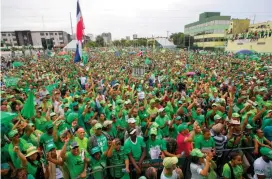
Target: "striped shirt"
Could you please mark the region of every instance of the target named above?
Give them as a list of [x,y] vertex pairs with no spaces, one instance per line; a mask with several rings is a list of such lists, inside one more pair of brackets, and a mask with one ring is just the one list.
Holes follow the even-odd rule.
[[217,136],[211,128],[211,135],[213,138],[215,142],[216,154],[218,157],[221,157],[223,153],[224,152],[217,151],[219,150],[223,150],[224,148],[224,146],[227,141],[227,137],[221,134],[218,135]]

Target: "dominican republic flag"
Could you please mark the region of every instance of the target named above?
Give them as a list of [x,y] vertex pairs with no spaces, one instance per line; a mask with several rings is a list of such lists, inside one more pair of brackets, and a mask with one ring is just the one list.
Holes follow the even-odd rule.
[[77,19],[76,36],[77,44],[76,49],[76,53],[74,59],[74,63],[80,62],[80,61],[82,57],[82,43],[84,32],[84,27],[85,29],[83,19],[80,7],[79,0],[77,0]]

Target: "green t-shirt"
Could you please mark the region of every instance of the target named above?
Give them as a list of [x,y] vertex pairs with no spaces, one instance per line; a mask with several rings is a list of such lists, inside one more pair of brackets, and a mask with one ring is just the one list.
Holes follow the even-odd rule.
[[176,124],[171,125],[174,127],[170,130],[172,131],[169,131],[169,136],[174,139],[176,139],[179,133],[178,132],[178,125]]
[[36,129],[41,130],[39,131],[45,132],[46,131],[45,127],[46,127],[45,123],[47,123],[47,121],[45,117],[43,116],[39,117],[41,118],[35,118],[35,125]]
[[140,158],[142,154],[142,147],[145,148],[146,146],[146,145],[142,137],[138,136],[137,136],[136,141],[137,142],[133,143],[130,138],[126,139],[125,143],[124,145],[126,154],[129,154],[131,151],[133,158],[136,160],[134,161],[139,161]]
[[[158,116],[156,117],[155,121],[159,126],[160,128],[164,126],[166,122],[171,120],[170,119],[166,114],[164,117]],[[166,126],[163,128],[162,128],[163,136],[169,136],[169,128],[170,127]]]
[[31,176],[36,176],[37,169],[38,167],[38,163],[39,163],[37,160],[33,162],[35,164],[33,165],[28,162],[27,163],[27,173],[33,175]]
[[[240,179],[243,173],[243,169],[242,166],[238,165],[234,167],[231,168],[233,168],[233,172],[235,177],[235,179]],[[228,164],[226,163],[223,168],[223,171],[222,176],[228,179],[231,179],[231,170]]]
[[66,155],[65,161],[67,165],[68,169],[70,173],[70,178],[76,178],[83,172],[84,168],[84,161],[81,156],[82,155],[78,155],[76,156],[71,153],[72,152],[67,152]]
[[86,152],[87,148],[88,139],[85,137],[82,139],[78,138],[80,137],[75,137],[74,140],[78,143],[80,150],[80,152],[83,148]]
[[53,135],[49,135],[46,133],[45,133],[41,135],[40,140],[40,147],[41,145],[44,146],[49,143],[51,142],[55,142],[53,140]]
[[23,139],[29,143],[33,144],[34,146],[38,147],[38,138],[33,134],[32,134],[29,136],[28,137],[25,133],[22,137]]
[[150,150],[151,148],[155,148],[157,147],[162,151],[163,151],[167,150],[165,140],[157,139],[156,138],[153,142],[149,136],[149,138],[147,142],[147,152],[148,154],[146,155],[150,156]]
[[[105,155],[101,155],[100,160],[97,160],[92,157],[91,158],[90,163],[91,161],[91,167],[93,171],[100,170],[102,170],[103,172],[103,170],[107,165],[106,166],[106,161],[107,159]],[[101,179],[104,177],[102,176],[106,176],[106,171],[108,170],[104,170],[104,175],[103,174],[102,172],[95,172],[93,175],[94,179]]]
[[[125,164],[125,160],[128,160],[128,156],[126,154],[123,146],[122,145],[119,151],[116,151],[115,148],[112,152],[112,156],[109,158],[110,164],[111,165],[116,165]],[[115,167],[110,170],[111,176],[113,177],[120,178],[122,177],[124,173],[122,172],[122,168],[124,168],[124,166],[122,167]]]
[[207,140],[204,139],[203,134],[202,136],[195,139],[195,142],[194,147],[200,149],[208,149],[215,148],[215,142],[213,138],[211,137]]
[[150,115],[157,114],[158,110],[157,108],[151,109],[152,108],[148,108],[147,111],[148,114]]
[[194,141],[194,147],[196,143],[196,142],[200,141],[203,136],[202,137],[202,133],[199,133],[197,134],[194,135],[193,143]]
[[101,134],[103,135],[97,136],[96,137],[98,145],[100,148],[103,154],[107,149],[108,147],[108,141],[105,135]]
[[205,116],[201,114],[199,116],[193,108],[192,112],[192,116],[195,121],[197,121],[199,125],[203,125],[201,124],[205,123]]
[[[21,161],[20,159],[14,151],[14,146],[11,142],[8,146],[8,152],[10,157],[13,164],[16,169],[21,168]],[[25,146],[26,144],[27,146],[27,142],[23,139],[20,138],[19,141],[19,147],[21,152],[24,151],[26,151]]]

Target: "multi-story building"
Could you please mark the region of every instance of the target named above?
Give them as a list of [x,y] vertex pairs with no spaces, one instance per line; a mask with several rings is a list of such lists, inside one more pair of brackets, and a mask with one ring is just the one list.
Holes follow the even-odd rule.
[[130,40],[130,36],[126,36],[126,40]]
[[6,44],[10,44],[12,46],[28,46],[30,45],[36,47],[42,47],[42,44],[45,43],[52,42],[52,45],[61,47],[64,46],[69,43],[71,39],[70,34],[64,31],[36,31],[24,30],[22,31],[5,31],[1,32],[1,40],[5,42]]
[[137,34],[133,34],[133,39],[137,39]]
[[110,44],[112,40],[112,37],[110,32],[106,33],[102,33],[101,37],[102,36],[104,40],[105,45],[106,44]]
[[226,42],[225,37],[225,32],[229,27],[231,16],[222,16],[221,17],[220,12],[204,12],[199,15],[199,20],[196,22],[185,25],[184,32],[186,34],[194,37],[194,46],[205,48],[209,47],[210,48],[220,48],[220,47],[224,48]]

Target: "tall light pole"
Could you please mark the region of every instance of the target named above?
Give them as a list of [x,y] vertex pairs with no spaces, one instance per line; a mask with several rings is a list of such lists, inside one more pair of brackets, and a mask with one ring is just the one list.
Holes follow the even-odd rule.
[[167,30],[167,40],[168,38],[169,30],[168,32]]

